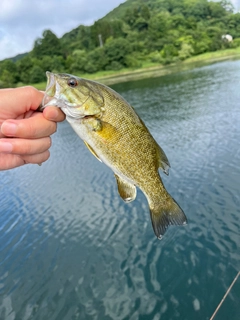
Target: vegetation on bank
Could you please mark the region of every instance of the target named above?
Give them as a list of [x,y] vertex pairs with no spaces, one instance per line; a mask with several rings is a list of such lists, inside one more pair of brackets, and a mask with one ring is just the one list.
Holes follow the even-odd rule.
[[[128,0],[89,27],[82,25],[66,34],[60,40],[51,30],[45,30],[41,38],[37,39],[34,44],[33,49],[30,53],[11,59],[0,60],[0,87],[10,87],[25,83],[40,83],[46,79],[45,70],[56,72],[66,72],[92,78],[91,74],[96,78],[121,72],[127,72],[153,66],[163,66],[191,59],[198,59],[198,55],[217,52],[221,55],[225,54],[223,50],[229,50],[240,47],[240,13],[234,13],[231,4],[226,0],[218,2],[203,0]],[[233,42],[224,41],[221,36],[229,33],[233,38]]]
[[[140,79],[165,75],[171,73],[193,68],[215,62],[232,59],[240,59],[240,47],[233,49],[227,49],[209,53],[205,53],[195,56],[189,58],[184,61],[170,64],[171,65],[161,65],[157,63],[150,63],[146,64],[139,68],[133,69],[126,68],[116,71],[112,70],[108,71],[100,71],[91,74],[87,73],[75,73],[77,76],[88,79],[93,80],[109,85],[117,83]],[[23,85],[31,85],[35,87],[40,90],[45,90],[46,86],[46,76],[45,81],[38,83],[27,83]],[[20,83],[19,86],[24,84]]]

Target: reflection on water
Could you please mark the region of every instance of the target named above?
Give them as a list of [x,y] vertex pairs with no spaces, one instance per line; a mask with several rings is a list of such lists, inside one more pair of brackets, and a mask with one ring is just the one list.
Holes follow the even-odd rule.
[[[50,160],[41,167],[29,166],[6,172],[1,172],[0,198],[1,204],[0,227],[0,319],[51,319],[107,319],[136,320],[209,319],[240,268],[240,197],[239,192],[240,170],[240,151],[239,146],[240,128],[239,101],[240,61],[221,63],[168,76],[115,85],[114,89],[121,93],[136,109],[166,153],[171,163],[170,177],[163,177],[167,189],[180,204],[188,217],[189,223],[186,227],[170,227],[162,241],[158,241],[153,235],[146,199],[139,190],[136,201],[126,205],[119,197],[112,172],[92,156],[67,123],[60,124],[58,132],[54,137]],[[240,281],[237,282],[216,317],[217,320],[239,319],[239,305]]]

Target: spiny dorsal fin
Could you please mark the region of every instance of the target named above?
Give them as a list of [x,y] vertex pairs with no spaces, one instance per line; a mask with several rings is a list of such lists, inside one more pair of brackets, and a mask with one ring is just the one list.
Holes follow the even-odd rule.
[[91,153],[101,162],[102,162],[102,161],[95,152],[89,144],[85,141],[84,142],[85,144]]
[[125,202],[129,202],[133,201],[136,197],[137,191],[136,192],[136,187],[132,184],[123,179],[119,176],[116,174],[115,173],[116,182],[117,180],[118,190],[119,194],[121,197]]

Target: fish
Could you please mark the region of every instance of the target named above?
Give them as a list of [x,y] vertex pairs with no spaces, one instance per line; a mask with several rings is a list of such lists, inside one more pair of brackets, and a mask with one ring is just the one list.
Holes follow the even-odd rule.
[[138,187],[147,198],[153,230],[157,238],[161,239],[170,225],[187,225],[187,219],[182,209],[166,190],[158,170],[162,169],[164,173],[168,175],[170,166],[168,159],[163,150],[155,140],[142,120],[131,105],[118,93],[106,85],[72,75],[63,73],[56,74],[47,71],[47,84],[45,94],[42,102],[41,111],[47,106],[52,105],[59,107],[66,114],[66,119],[76,133],[83,141],[91,153],[100,161],[109,167],[113,172],[116,180],[118,192],[121,198],[127,203],[132,202],[136,197]]

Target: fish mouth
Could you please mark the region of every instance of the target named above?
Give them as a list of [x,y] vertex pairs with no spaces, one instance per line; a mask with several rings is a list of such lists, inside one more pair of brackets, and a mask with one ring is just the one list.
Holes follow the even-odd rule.
[[61,109],[66,115],[69,118],[76,120],[80,119],[85,118],[85,115],[80,113],[78,108],[79,106],[75,104],[70,103],[67,99],[62,93],[61,95],[61,87],[57,80],[57,76],[53,73],[52,73],[48,71],[46,72],[47,78],[47,84],[45,93],[40,107],[39,110],[42,111],[48,106],[55,106]]
[[61,108],[61,109],[67,106],[67,101],[63,101],[65,100],[60,96],[60,90],[61,88],[54,74],[48,71],[46,72],[47,80],[47,84],[46,89],[42,102],[42,109],[43,109],[50,105],[53,106],[55,106]]
[[90,96],[86,97],[84,101],[80,104],[74,103],[69,102],[68,98],[64,95],[64,90],[59,82],[58,77],[60,75],[46,71],[47,80],[47,84],[45,93],[43,98],[42,103],[38,110],[42,111],[48,106],[55,106],[61,109],[66,116],[67,116],[67,120],[71,122],[82,119],[95,118],[99,116],[99,114],[87,114],[83,112],[82,106],[86,103]]

